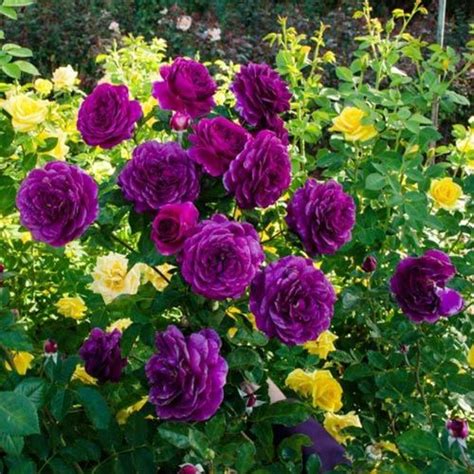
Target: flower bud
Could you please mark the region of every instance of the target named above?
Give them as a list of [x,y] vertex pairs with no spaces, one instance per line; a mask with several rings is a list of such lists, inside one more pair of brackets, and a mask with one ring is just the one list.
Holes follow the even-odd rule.
[[52,339],[48,339],[44,342],[43,349],[45,354],[48,355],[56,354],[58,350],[58,345],[56,341]]
[[179,112],[175,112],[172,116],[170,120],[170,127],[174,130],[178,132],[182,132],[188,128],[191,122],[191,118],[188,114]]
[[3,264],[0,264],[0,288],[3,287],[3,282],[2,273],[4,272],[5,268]]
[[199,474],[203,472],[204,472],[202,466],[198,465],[186,464],[182,464],[184,465],[180,465],[180,469],[177,474]]
[[374,272],[376,270],[377,266],[377,261],[375,257],[368,255],[364,260],[361,266],[361,267],[365,272],[370,273]]
[[446,426],[448,430],[450,436],[455,439],[463,440],[467,438],[469,433],[469,428],[467,420],[458,418],[454,418],[447,421]]

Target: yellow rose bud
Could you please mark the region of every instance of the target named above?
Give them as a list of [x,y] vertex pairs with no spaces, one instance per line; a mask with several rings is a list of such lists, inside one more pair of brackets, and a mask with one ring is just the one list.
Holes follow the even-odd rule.
[[52,80],[54,84],[54,88],[57,90],[71,90],[74,86],[77,80],[78,73],[69,65],[65,67],[60,67],[56,69],[53,73]]
[[311,354],[316,355],[322,359],[326,359],[329,353],[336,349],[333,343],[338,337],[334,334],[329,331],[324,331],[316,340],[307,342],[302,346]]
[[48,101],[40,100],[39,100],[23,94],[14,96],[3,102],[2,107],[12,116],[12,124],[15,129],[21,132],[28,132],[34,130],[37,126],[45,121],[48,113]]
[[329,130],[343,133],[346,141],[365,141],[369,140],[377,135],[377,131],[373,125],[366,125],[362,124],[362,120],[367,114],[362,110],[355,107],[345,107],[339,116],[333,119],[333,125]]
[[50,94],[53,88],[53,85],[50,80],[39,78],[37,79],[36,79],[33,85],[35,90],[42,96],[46,96]]
[[128,327],[132,325],[133,321],[129,318],[123,318],[116,321],[115,321],[108,326],[107,329],[108,332],[112,332],[113,330],[117,329],[121,332],[125,331]]
[[[21,375],[25,375],[27,371],[31,367],[34,357],[31,353],[25,352],[12,352],[12,361],[16,372]],[[13,370],[8,362],[5,362],[5,368],[9,371]]]
[[76,380],[88,385],[95,385],[97,384],[97,380],[86,372],[84,366],[80,365],[81,366],[77,366],[72,376],[72,380]]
[[436,206],[449,210],[455,208],[458,202],[462,195],[462,188],[457,184],[450,177],[446,177],[439,180],[432,180],[430,187],[429,194],[435,202]]
[[342,407],[342,397],[343,391],[341,386],[328,370],[318,370],[313,373],[313,379],[312,396],[313,406],[316,406],[328,411],[335,412],[339,411]]
[[63,315],[63,316],[78,320],[83,319],[87,310],[85,303],[81,297],[77,296],[78,297],[62,297],[56,304],[59,314]]
[[345,415],[337,415],[333,413],[326,413],[324,420],[324,427],[339,443],[346,444],[347,441],[353,439],[353,437],[349,435],[342,432],[345,428],[351,427],[362,428],[362,426],[359,417],[352,411]]
[[310,396],[312,392],[313,386],[313,379],[312,374],[306,372],[301,369],[295,369],[288,375],[285,381],[285,385],[290,388],[294,391],[304,396]]
[[474,344],[473,344],[470,349],[468,353],[468,355],[467,359],[468,363],[471,368],[474,368]]

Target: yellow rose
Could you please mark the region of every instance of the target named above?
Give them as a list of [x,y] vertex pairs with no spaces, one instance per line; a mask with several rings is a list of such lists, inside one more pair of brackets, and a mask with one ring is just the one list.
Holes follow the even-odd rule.
[[135,403],[130,406],[120,410],[116,415],[116,419],[118,423],[118,424],[122,425],[125,424],[130,415],[141,410],[148,400],[148,396],[146,396],[141,399]]
[[56,69],[53,73],[52,80],[54,84],[54,88],[57,90],[71,90],[74,86],[77,80],[78,73],[69,65],[65,67],[60,67]]
[[3,102],[2,107],[12,116],[12,124],[15,129],[21,132],[28,132],[34,130],[37,126],[45,121],[48,113],[48,101],[38,100],[23,94],[14,96]]
[[344,133],[344,138],[348,141],[366,141],[376,136],[377,135],[377,131],[373,125],[366,125],[362,124],[362,120],[367,114],[362,110],[355,107],[345,107],[338,117],[333,119],[333,126],[328,130]]
[[39,78],[37,79],[36,79],[33,85],[35,90],[42,96],[46,96],[50,94],[53,88],[53,85],[50,80]]
[[467,359],[468,363],[471,368],[474,368],[474,344],[473,344],[470,349],[468,353],[468,355]]
[[71,318],[78,320],[84,318],[87,308],[82,298],[78,296],[74,297],[62,297],[56,304],[59,314]]
[[120,295],[127,294],[132,295],[137,293],[140,283],[140,267],[138,263],[127,273],[128,264],[128,260],[125,256],[115,253],[111,253],[106,256],[99,257],[92,275],[94,280],[91,287],[94,292],[102,295],[105,304],[108,304]]
[[457,150],[461,153],[466,153],[473,152],[474,150],[474,128],[470,128],[468,134],[464,137],[466,138],[456,140],[456,146]]
[[361,428],[362,426],[359,417],[352,411],[345,415],[337,415],[333,413],[326,413],[324,420],[324,427],[339,443],[346,444],[347,440],[348,441],[354,438],[351,436],[342,432],[345,428],[352,427]]
[[294,391],[304,396],[309,396],[312,394],[313,386],[313,374],[308,373],[301,369],[295,369],[288,375],[285,381],[285,385],[290,388]]
[[302,346],[311,354],[316,355],[322,359],[326,359],[329,353],[336,349],[333,342],[339,338],[334,334],[329,331],[323,331],[316,340],[307,342]]
[[446,209],[451,209],[455,208],[458,201],[462,195],[462,188],[457,184],[453,182],[452,178],[448,177],[438,180],[432,180],[430,187],[429,193],[431,197],[435,202],[436,206]]
[[111,332],[116,329],[117,329],[122,332],[126,330],[133,322],[130,318],[123,318],[111,323],[107,328],[107,332]]
[[53,157],[57,160],[63,161],[68,153],[70,148],[66,143],[68,138],[66,133],[61,130],[57,130],[54,134],[50,134],[47,132],[39,133],[39,137],[44,140],[48,138],[56,138],[57,142],[54,148],[44,153]]
[[97,384],[97,380],[86,372],[84,366],[80,365],[78,366],[77,366],[72,376],[72,380],[77,380],[85,384],[90,385],[95,385]]
[[[18,352],[12,352],[12,361],[14,365],[14,368],[17,373],[21,375],[25,375],[27,371],[31,367],[34,356],[27,352]],[[5,368],[9,371],[13,370],[8,362],[5,362]]]
[[[149,266],[145,264],[138,264],[143,280],[143,285],[149,282],[154,286],[157,291],[161,291],[167,287],[169,283],[157,272]],[[165,263],[157,267],[157,268],[163,275],[169,279],[171,279],[172,275],[171,276],[170,271],[173,267],[170,265]]]
[[[157,106],[157,101],[154,97],[150,96],[142,105],[143,117],[146,117],[152,112],[153,108]],[[146,123],[150,127],[157,121],[154,117],[150,117]]]
[[328,370],[316,370],[313,374],[312,398],[313,406],[316,406],[328,411],[335,412],[339,411],[342,407],[342,395],[343,391],[341,386]]
[[23,244],[25,244],[33,239],[30,232],[25,231],[25,232],[20,233],[20,239]]

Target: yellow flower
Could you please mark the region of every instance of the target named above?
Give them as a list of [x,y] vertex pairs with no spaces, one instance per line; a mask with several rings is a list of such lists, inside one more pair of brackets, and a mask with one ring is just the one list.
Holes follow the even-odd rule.
[[128,328],[133,322],[130,318],[123,318],[111,323],[107,328],[107,332],[111,332],[115,329],[117,329],[122,332]]
[[456,147],[459,152],[464,154],[467,153],[474,152],[474,128],[469,128],[469,131],[466,136],[462,139],[460,139],[456,140]]
[[25,244],[33,239],[30,232],[25,231],[20,234],[20,239],[23,244]]
[[[12,361],[14,365],[14,368],[17,373],[21,375],[25,375],[27,371],[31,367],[34,356],[27,352],[18,352],[12,352]],[[9,371],[13,370],[8,362],[5,362],[5,368]]]
[[[157,291],[160,291],[167,287],[169,283],[157,272],[147,265],[142,263],[143,264],[136,264],[139,266],[139,270],[142,274],[143,282],[145,284],[149,282],[154,286]],[[169,279],[172,277],[170,271],[173,267],[170,265],[165,263],[157,267],[157,268],[163,275]]]
[[342,397],[343,391],[341,386],[328,370],[318,370],[313,373],[313,381],[312,398],[313,406],[317,406],[327,411],[336,412],[342,408]]
[[127,273],[128,264],[128,260],[125,256],[115,253],[111,253],[106,256],[99,257],[92,275],[94,280],[91,287],[94,292],[102,295],[105,303],[108,304],[120,295],[127,294],[131,295],[137,293],[140,283],[140,268],[138,263]]
[[327,52],[326,51],[322,57],[322,60],[327,63],[335,63],[336,61],[336,57],[333,51],[328,51]]
[[59,314],[71,318],[78,320],[84,318],[87,308],[84,301],[79,295],[75,297],[62,297],[56,304]]
[[468,354],[468,358],[467,358],[469,366],[472,368],[474,368],[474,344],[473,344],[470,349]]
[[397,447],[393,442],[387,441],[381,441],[376,444],[383,450],[391,452],[397,455],[399,455],[399,451]]
[[96,385],[97,383],[96,379],[88,374],[85,370],[84,366],[80,365],[78,365],[75,370],[72,376],[72,380],[77,380],[85,384],[92,385]]
[[343,133],[346,140],[349,141],[366,141],[376,136],[377,135],[377,131],[373,125],[366,125],[362,124],[362,120],[367,114],[362,110],[355,107],[345,107],[339,116],[333,119],[333,125],[329,130]]
[[148,400],[148,396],[146,396],[141,399],[135,403],[130,406],[123,409],[117,412],[116,417],[117,422],[121,425],[125,424],[130,415],[141,410]]
[[429,193],[431,197],[435,202],[436,206],[446,209],[453,209],[462,195],[462,188],[457,184],[453,182],[452,178],[448,177],[438,180],[432,180],[430,187]]
[[336,349],[333,342],[339,338],[334,334],[329,331],[323,331],[316,340],[307,342],[302,346],[311,354],[316,355],[322,359],[326,359],[329,353]]
[[294,391],[304,396],[310,396],[312,392],[313,388],[313,374],[308,373],[301,369],[295,369],[288,375],[285,381],[285,385],[290,388]]
[[[151,112],[153,108],[157,106],[157,102],[155,98],[151,96],[142,104],[143,117],[147,117]],[[153,117],[150,117],[146,123],[151,127],[157,120]]]
[[33,85],[35,90],[40,94],[43,96],[46,96],[50,94],[53,88],[53,85],[50,80],[39,78],[37,79],[36,79]]
[[337,415],[333,413],[326,413],[324,420],[324,427],[339,443],[346,444],[347,440],[348,441],[354,438],[351,436],[342,432],[345,428],[352,427],[361,428],[362,426],[359,418],[353,410],[345,415]]
[[69,65],[65,67],[60,67],[56,69],[53,73],[52,80],[54,84],[54,88],[57,90],[71,90],[74,86],[77,80],[78,73]]
[[2,107],[12,116],[12,124],[15,129],[21,132],[28,132],[34,130],[37,126],[45,121],[48,111],[48,101],[38,100],[23,94],[14,96],[3,102]]
[[70,148],[66,143],[68,138],[66,133],[61,130],[57,130],[55,133],[51,134],[45,131],[38,135],[39,138],[45,140],[48,138],[56,138],[57,142],[54,148],[44,153],[53,157],[57,160],[63,161],[68,153]]

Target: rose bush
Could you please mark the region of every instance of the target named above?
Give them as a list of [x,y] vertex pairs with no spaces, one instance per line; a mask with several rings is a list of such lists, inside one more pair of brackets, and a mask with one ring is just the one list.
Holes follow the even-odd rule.
[[[289,473],[329,471],[367,473],[474,472],[471,432],[474,388],[473,262],[474,123],[452,124],[453,113],[470,102],[449,87],[472,66],[472,54],[425,43],[409,34],[411,18],[426,11],[418,0],[410,13],[397,9],[385,26],[372,16],[368,3],[355,14],[364,29],[351,64],[339,65],[324,43],[324,25],[309,39],[280,20],[282,31],[265,38],[277,48],[275,65],[232,65],[220,60],[206,65],[189,58],[166,58],[164,42],[130,38],[99,57],[105,78],[90,94],[81,91],[73,69],[65,67],[33,82],[3,82],[0,121],[0,472],[124,472]],[[324,86],[325,74],[335,74],[340,81],[335,89]],[[439,104],[439,127],[432,120],[432,104]]]

